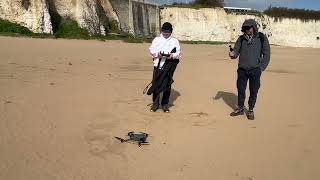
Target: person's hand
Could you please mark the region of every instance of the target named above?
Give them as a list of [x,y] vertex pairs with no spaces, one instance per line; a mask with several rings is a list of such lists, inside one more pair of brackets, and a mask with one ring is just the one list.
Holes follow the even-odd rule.
[[152,54],[151,53],[152,58],[157,58],[158,56],[158,54],[156,53]]
[[173,53],[170,53],[170,57],[169,55],[168,59],[173,59]]
[[233,59],[235,58],[235,54],[234,51],[230,51],[232,52],[229,52],[229,57]]
[[158,58],[161,59],[162,57],[161,52],[158,53]]

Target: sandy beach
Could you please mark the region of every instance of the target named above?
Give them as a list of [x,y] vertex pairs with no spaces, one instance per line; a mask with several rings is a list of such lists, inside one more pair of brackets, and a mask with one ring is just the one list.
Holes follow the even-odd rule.
[[[320,142],[318,106],[320,99],[320,49],[272,46],[271,62],[268,68],[262,75],[262,80],[255,111],[256,121],[250,121],[244,116],[230,118],[229,114],[237,104],[236,77],[237,61],[228,59],[228,45],[200,45],[182,44],[183,57],[175,73],[171,101],[171,113],[165,114],[160,110],[155,113],[149,112],[151,97],[141,93],[151,79],[153,67],[148,51],[149,43],[130,44],[119,41],[73,40],[65,40],[0,37],[0,180],[7,180],[239,180],[319,180]],[[150,133],[149,144],[141,147],[131,143],[120,143],[113,136],[123,137],[130,131]]]

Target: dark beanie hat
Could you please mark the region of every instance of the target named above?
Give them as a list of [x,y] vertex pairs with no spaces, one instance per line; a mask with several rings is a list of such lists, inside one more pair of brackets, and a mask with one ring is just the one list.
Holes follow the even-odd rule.
[[161,31],[164,32],[168,32],[172,33],[173,29],[171,23],[167,22],[165,22],[162,26]]

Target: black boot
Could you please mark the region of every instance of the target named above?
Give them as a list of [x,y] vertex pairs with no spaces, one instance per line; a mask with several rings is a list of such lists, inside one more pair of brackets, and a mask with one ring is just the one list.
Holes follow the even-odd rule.
[[159,104],[155,103],[153,103],[150,110],[152,112],[156,112],[159,107]]
[[233,116],[244,115],[244,109],[242,108],[237,108],[234,112],[230,113],[230,116]]
[[166,105],[162,105],[162,108],[165,113],[169,113],[170,112],[169,107],[169,105],[167,103]]
[[248,120],[254,120],[255,118],[253,110],[252,109],[247,112],[247,116]]

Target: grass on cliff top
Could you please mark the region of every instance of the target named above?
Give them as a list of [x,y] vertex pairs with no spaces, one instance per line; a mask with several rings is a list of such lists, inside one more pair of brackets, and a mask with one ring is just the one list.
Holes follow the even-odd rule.
[[320,11],[304,9],[294,9],[283,7],[276,7],[268,6],[270,7],[263,12],[269,16],[276,18],[276,19],[289,18],[299,19],[303,21],[317,20],[318,22],[320,19]]

